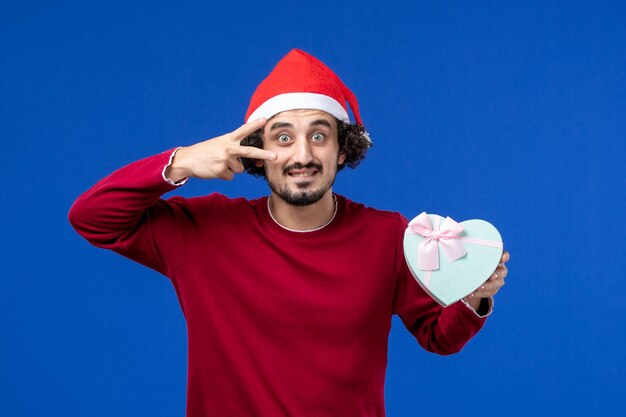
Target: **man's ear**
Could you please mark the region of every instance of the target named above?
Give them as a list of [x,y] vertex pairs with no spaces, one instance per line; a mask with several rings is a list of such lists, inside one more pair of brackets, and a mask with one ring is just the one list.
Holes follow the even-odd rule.
[[338,161],[338,165],[342,165],[345,161],[346,157],[345,153],[342,151],[340,151],[339,154]]
[[259,168],[262,168],[264,165],[263,160],[257,159],[255,159],[254,162],[255,166]]

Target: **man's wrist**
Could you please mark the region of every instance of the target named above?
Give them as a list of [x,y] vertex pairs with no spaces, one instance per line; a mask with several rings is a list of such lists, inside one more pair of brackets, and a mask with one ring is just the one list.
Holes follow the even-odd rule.
[[461,299],[461,302],[476,315],[481,318],[489,316],[493,310],[493,296],[488,298],[479,298],[467,300],[465,298]]
[[163,172],[163,177],[165,181],[173,185],[181,185],[185,183],[189,177],[185,170],[180,167],[176,165],[176,155],[183,149],[180,147],[174,150],[170,156],[169,163],[164,167]]
[[482,302],[482,298],[478,297],[465,297],[467,298],[463,298],[463,300],[467,306],[471,307],[472,308],[476,311],[478,311],[480,307]]

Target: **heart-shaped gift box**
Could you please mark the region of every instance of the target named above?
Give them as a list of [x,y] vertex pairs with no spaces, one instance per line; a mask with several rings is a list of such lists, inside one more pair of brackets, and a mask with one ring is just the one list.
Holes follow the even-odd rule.
[[501,235],[495,227],[486,221],[475,219],[458,223],[448,217],[444,218],[438,215],[422,213],[409,223],[404,235],[404,252],[407,263],[414,277],[426,292],[435,300],[444,307],[454,303],[478,289],[495,271],[501,259],[503,248]]

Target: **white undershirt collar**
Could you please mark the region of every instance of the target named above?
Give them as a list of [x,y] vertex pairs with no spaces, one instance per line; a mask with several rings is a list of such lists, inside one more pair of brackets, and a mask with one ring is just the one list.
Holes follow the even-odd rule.
[[272,213],[270,207],[270,202],[271,194],[267,200],[267,206],[268,212],[271,218],[277,225],[286,230],[291,232],[304,233],[312,232],[320,230],[330,224],[334,219],[337,213],[338,208],[338,204],[336,196],[332,194],[334,201],[335,205],[333,214],[331,218],[325,223],[317,228],[305,230],[299,230],[288,228],[279,223],[275,218]]

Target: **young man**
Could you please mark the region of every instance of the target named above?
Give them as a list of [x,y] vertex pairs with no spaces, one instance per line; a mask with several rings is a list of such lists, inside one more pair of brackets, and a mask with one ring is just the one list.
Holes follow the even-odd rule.
[[[364,133],[355,96],[328,67],[310,55],[296,49],[283,58],[255,91],[246,117],[247,123],[231,133],[135,162],[109,175],[80,197],[71,209],[70,220],[77,231],[94,245],[110,249],[163,273],[172,281],[187,322],[189,358],[187,416],[384,416],[383,398],[388,336],[393,314],[398,314],[419,343],[427,350],[443,354],[457,353],[482,326],[491,307],[490,297],[505,283],[507,252],[493,277],[469,298],[443,309],[426,294],[409,272],[402,251],[403,234],[408,222],[401,215],[365,207],[331,192],[338,169],[359,164],[369,146],[369,137]],[[231,199],[218,194],[190,199],[175,197],[163,201],[160,196],[191,179],[231,179],[243,170],[266,177],[271,190],[270,197],[255,200]],[[349,102],[357,123],[350,125],[345,101]]]

